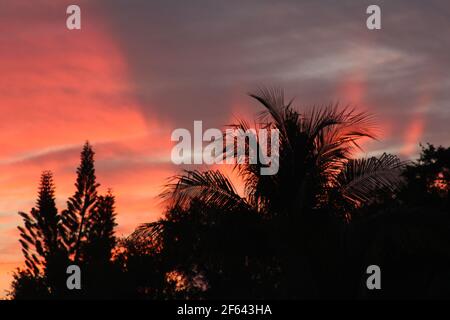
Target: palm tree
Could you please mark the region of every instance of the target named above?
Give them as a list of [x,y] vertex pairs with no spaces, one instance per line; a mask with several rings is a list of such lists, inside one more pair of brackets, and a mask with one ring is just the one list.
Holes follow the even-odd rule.
[[[379,191],[396,189],[400,181],[399,176],[402,164],[396,156],[385,154],[367,159],[351,159],[356,149],[360,149],[361,138],[376,139],[372,115],[347,107],[341,108],[337,105],[317,107],[301,112],[294,109],[292,100],[286,103],[283,91],[278,89],[262,89],[256,94],[249,94],[264,107],[255,124],[255,133],[263,128],[279,131],[278,172],[273,175],[261,175],[261,169],[265,164],[247,162],[236,164],[235,168],[244,182],[245,196],[239,195],[229,178],[218,170],[203,171],[191,170],[174,177],[160,196],[168,202],[170,208],[184,208],[184,214],[190,214],[189,207],[194,203],[200,203],[207,208],[217,208],[224,214],[231,212],[252,212],[259,215],[267,223],[272,253],[278,256],[279,266],[274,268],[283,270],[285,280],[281,280],[280,286],[286,287],[285,296],[293,297],[300,286],[309,286],[313,292],[318,285],[302,281],[310,278],[309,274],[313,268],[310,262],[304,259],[311,251],[320,252],[317,241],[312,248],[304,244],[314,242],[315,236],[312,230],[317,231],[316,218],[323,212],[341,217],[348,222],[356,209],[374,200]],[[158,238],[163,234],[168,221],[163,219],[157,222],[140,226],[133,235],[137,237],[148,235]],[[250,128],[248,122],[241,120],[231,126],[245,134]],[[234,156],[235,147],[224,146],[224,155],[231,150]],[[308,273],[299,281],[299,272]],[[255,134],[255,138],[260,145],[259,135]],[[328,240],[336,235],[327,234]]]
[[[283,217],[299,216],[310,210],[328,206],[332,193],[338,192],[342,196],[340,200],[351,208],[355,208],[371,200],[377,190],[385,188],[393,189],[398,186],[400,169],[404,165],[396,156],[384,154],[379,157],[373,157],[366,159],[351,159],[355,149],[360,149],[359,141],[363,138],[375,139],[372,115],[347,107],[341,109],[336,105],[319,107],[300,113],[292,107],[292,101],[285,103],[283,90],[262,89],[258,94],[249,94],[264,106],[265,110],[260,114],[256,130],[263,128],[279,129],[279,172],[274,175],[261,175],[260,170],[263,164],[240,163],[235,167],[245,183],[245,196],[241,197],[229,179],[219,171],[188,171],[174,178],[175,183],[168,184],[161,196],[175,204],[185,205],[195,199],[224,208],[237,206],[250,207],[263,214]],[[231,126],[246,132],[250,127],[246,121],[242,120]],[[352,212],[342,212],[348,215]],[[338,201],[334,196],[333,201]]]

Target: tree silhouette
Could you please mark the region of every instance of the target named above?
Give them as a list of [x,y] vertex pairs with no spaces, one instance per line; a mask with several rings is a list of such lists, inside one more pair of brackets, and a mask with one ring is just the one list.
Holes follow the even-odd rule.
[[40,300],[49,298],[49,291],[44,279],[42,275],[32,275],[30,272],[23,270],[18,269],[13,275],[13,280],[11,284],[11,289],[8,293],[8,295],[11,299],[18,300]]
[[438,147],[428,144],[426,147],[422,145],[422,151],[418,161],[407,166],[403,174],[406,182],[401,194],[402,199],[406,202],[420,206],[432,206],[439,207],[443,209],[450,210],[450,148]]
[[87,236],[86,242],[82,244],[82,251],[85,260],[90,261],[96,260],[105,264],[111,260],[111,253],[116,244],[115,232],[114,229],[117,225],[115,221],[116,214],[115,211],[115,198],[111,191],[110,191],[104,196],[98,196],[96,204],[91,216],[91,227]]
[[116,225],[115,220],[115,198],[109,190],[105,196],[98,196],[94,208],[90,217],[90,228],[85,241],[81,243],[80,248],[81,255],[83,258],[83,268],[85,280],[84,298],[111,298],[115,296],[115,291],[116,285],[112,279],[118,279],[118,271],[111,262],[112,252],[116,244],[116,238],[114,229]]
[[67,201],[67,208],[63,213],[63,222],[65,229],[65,242],[70,255],[73,255],[73,261],[77,263],[84,258],[82,255],[82,243],[88,241],[90,236],[90,230],[92,230],[95,221],[93,218],[96,212],[97,192],[99,185],[96,181],[94,162],[94,152],[89,142],[86,142],[81,153],[81,161],[80,165],[77,169],[77,179],[75,184],[76,190],[75,194]]
[[[333,105],[297,111],[291,102],[285,103],[283,91],[262,89],[258,94],[251,94],[264,108],[251,131],[248,123],[242,119],[232,126],[239,134],[252,135],[259,147],[260,129],[279,130],[279,151],[271,161],[278,161],[279,169],[275,175],[262,175],[261,169],[271,164],[242,162],[235,165],[235,169],[244,182],[244,193],[240,194],[229,178],[219,170],[188,170],[171,178],[160,195],[167,205],[164,216],[157,221],[141,225],[127,238],[117,239],[114,232],[116,225],[115,198],[111,191],[98,196],[92,147],[87,141],[81,153],[81,162],[77,170],[76,191],[67,203],[67,209],[60,213],[56,209],[52,174],[46,171],[42,174],[36,206],[28,213],[20,213],[25,225],[19,228],[26,268],[15,273],[10,296],[16,299],[59,298],[236,299],[358,298],[450,297],[450,219],[449,213],[450,148],[424,146],[418,161],[405,163],[390,154],[356,160],[353,156],[363,138],[375,139],[371,116],[347,107],[343,108]],[[83,292],[68,292],[64,286],[65,267],[70,263],[78,264],[83,270]],[[378,264],[383,271],[383,291],[368,291],[365,285],[367,265]],[[234,145],[223,145],[223,156],[231,154],[240,161]],[[250,140],[244,140],[246,152],[250,147]]]
[[[20,282],[20,278],[27,283],[37,278],[37,283],[44,284],[47,290],[47,294],[54,294],[60,290],[61,284],[61,278],[66,257],[66,253],[65,248],[62,242],[61,232],[61,214],[59,214],[55,204],[55,189],[53,181],[53,174],[49,171],[44,171],[41,176],[36,207],[31,209],[30,214],[19,212],[24,221],[24,227],[18,226],[20,233],[22,250],[25,260],[26,269],[16,275],[16,280]],[[18,285],[17,292],[27,285]]]
[[[97,196],[97,189],[99,185],[96,181],[94,163],[94,152],[90,144],[86,142],[81,153],[81,163],[77,170],[76,193],[67,201],[68,209],[58,213],[55,203],[53,179],[51,172],[47,171],[42,174],[37,203],[36,207],[31,210],[30,214],[20,213],[24,221],[24,227],[19,227],[21,237],[20,241],[25,259],[26,269],[18,271],[15,275],[10,296],[18,298],[99,298],[111,292],[109,285],[111,277],[115,277],[117,272],[111,261],[113,248],[117,245],[114,230],[116,225],[115,198],[110,190],[105,196]],[[66,269],[68,265],[74,263],[82,267],[84,286],[83,292],[68,292],[66,285]]]
[[94,152],[90,144],[86,142],[81,153],[81,163],[77,169],[76,192],[67,202],[67,209],[63,213],[63,218],[65,242],[68,249],[71,261],[81,267],[84,275],[84,289],[80,292],[75,292],[73,296],[79,298],[90,298],[111,297],[112,291],[110,278],[115,276],[116,269],[112,266],[111,257],[112,251],[116,244],[114,229],[116,225],[115,218],[115,199],[110,190],[105,196],[99,196],[96,191],[100,184],[96,182],[94,159]]
[[[260,175],[263,164],[246,162],[236,165],[236,169],[245,182],[245,197],[240,196],[230,180],[219,171],[187,171],[173,179],[161,196],[168,202],[169,210],[165,220],[138,228],[134,236],[149,235],[153,237],[162,237],[167,252],[171,250],[170,246],[179,246],[166,239],[180,239],[182,228],[175,234],[170,233],[178,223],[173,214],[180,208],[183,212],[182,217],[191,216],[229,217],[237,213],[239,219],[249,214],[258,217],[264,226],[261,238],[254,232],[244,240],[248,243],[256,243],[249,238],[258,238],[257,243],[242,254],[242,259],[233,265],[248,271],[249,258],[254,258],[253,266],[264,265],[258,271],[260,276],[273,279],[273,286],[279,288],[276,296],[294,298],[319,290],[320,284],[314,282],[319,276],[313,277],[314,270],[323,267],[328,268],[335,263],[335,270],[342,270],[342,259],[339,255],[342,235],[339,221],[335,221],[332,216],[338,215],[347,221],[362,203],[370,202],[381,189],[397,189],[402,164],[396,157],[388,155],[364,160],[353,160],[351,157],[361,138],[374,138],[370,115],[347,108],[340,109],[336,106],[328,106],[299,113],[292,106],[292,101],[286,104],[282,90],[263,90],[258,94],[250,94],[266,108],[259,118],[256,132],[262,128],[279,130],[279,172],[274,175]],[[225,228],[224,219],[211,221],[208,237],[200,242],[206,244],[229,242],[229,238],[217,239],[221,236],[228,237],[226,232],[219,232],[217,228]],[[198,231],[205,227],[205,220],[191,219],[196,226],[192,226],[195,240],[200,241]],[[225,273],[225,261],[217,257],[214,275]],[[313,263],[321,260],[320,253],[326,250],[334,260],[324,261],[321,267]],[[241,120],[233,127],[247,133],[250,128],[246,121]],[[184,267],[184,273],[206,263],[197,260]],[[206,251],[208,247],[201,249],[197,244],[198,255],[204,255],[217,249]],[[267,250],[258,249],[258,244],[269,243]],[[236,150],[232,147],[225,146],[224,152]],[[268,252],[257,257],[251,252]],[[181,243],[197,243],[191,239]],[[169,257],[178,261],[176,253]],[[327,241],[316,237],[321,234]],[[276,271],[282,269],[283,277]],[[254,139],[261,143],[255,133]],[[273,256],[271,261],[266,256]],[[207,273],[203,270],[198,275]]]
[[[249,163],[237,164],[236,168],[245,183],[245,198],[241,197],[235,193],[231,182],[218,172],[210,172],[187,171],[185,175],[176,177],[174,183],[161,195],[174,203],[188,203],[190,199],[196,198],[222,206],[225,202],[229,205],[247,205],[262,213],[273,216],[283,216],[290,220],[299,217],[306,211],[328,205],[330,192],[338,190],[343,196],[343,200],[351,203],[353,208],[363,201],[369,201],[374,191],[385,187],[396,188],[402,164],[394,155],[384,155],[379,158],[355,160],[351,159],[352,154],[359,146],[358,141],[362,138],[374,138],[371,128],[371,116],[364,113],[357,113],[352,109],[344,108],[340,111],[336,105],[313,109],[300,114],[292,108],[292,101],[285,105],[283,91],[262,90],[260,95],[250,95],[260,102],[266,109],[261,115],[260,120],[264,120],[260,127],[278,129],[280,133],[279,162],[279,172],[274,175],[261,175],[260,169],[265,165],[260,163],[254,164]],[[250,128],[244,120],[234,126],[245,132]],[[232,151],[234,148],[225,148]]]

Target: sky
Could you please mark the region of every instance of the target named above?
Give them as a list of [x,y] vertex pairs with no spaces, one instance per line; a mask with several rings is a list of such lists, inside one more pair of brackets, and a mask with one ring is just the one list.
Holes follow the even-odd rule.
[[[180,172],[181,168],[170,161],[171,133],[176,128],[192,129],[194,120],[202,120],[204,128],[221,128],[239,117],[250,119],[262,109],[246,95],[262,86],[283,88],[299,109],[337,102],[373,113],[379,126],[379,141],[365,143],[364,155],[391,152],[406,158],[414,158],[420,150],[419,143],[450,145],[450,36],[450,5],[449,1],[393,0],[388,1],[276,0],[179,1],[102,0],[76,1],[54,0],[0,0],[0,205],[0,298],[9,287],[12,271],[22,263],[17,227],[21,222],[17,211],[29,211],[35,202],[40,173],[44,170],[53,170],[58,208],[65,209],[67,197],[74,193],[75,172],[83,143],[88,139],[95,148],[97,176],[103,193],[110,187],[116,195],[118,218],[118,236],[126,236],[139,224],[159,219],[163,210],[156,197],[169,177]],[[66,9],[72,3],[81,7],[81,30],[67,30],[66,25]],[[373,3],[381,7],[382,30],[368,30],[366,8]]]

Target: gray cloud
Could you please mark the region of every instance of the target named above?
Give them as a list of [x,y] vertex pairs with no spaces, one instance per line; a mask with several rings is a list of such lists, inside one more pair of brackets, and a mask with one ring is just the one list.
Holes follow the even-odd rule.
[[[218,1],[198,0],[184,1],[106,0],[93,2],[84,0],[79,2],[83,10],[84,25],[89,33],[90,19],[104,18],[112,36],[120,46],[130,71],[133,88],[132,95],[138,99],[144,116],[170,119],[177,126],[189,126],[193,120],[202,119],[212,126],[224,124],[231,117],[233,99],[260,86],[282,86],[301,105],[324,104],[333,101],[360,105],[377,114],[381,119],[395,124],[387,147],[400,144],[411,121],[421,112],[425,122],[423,138],[435,143],[450,144],[448,124],[449,120],[450,86],[450,39],[446,33],[450,28],[450,3],[445,0],[400,0],[388,1],[276,0]],[[382,10],[382,31],[370,31],[365,27],[366,9],[369,4],[379,4]],[[41,15],[43,19],[55,20],[59,7],[52,5],[50,10],[38,10],[22,16]],[[353,83],[361,86],[358,100],[345,89]],[[258,112],[254,103],[251,112]]]

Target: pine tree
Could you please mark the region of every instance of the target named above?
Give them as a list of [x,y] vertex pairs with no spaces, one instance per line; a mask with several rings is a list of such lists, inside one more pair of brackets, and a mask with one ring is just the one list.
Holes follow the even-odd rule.
[[68,248],[70,255],[76,264],[83,260],[82,253],[82,244],[88,240],[90,231],[93,227],[94,221],[92,218],[95,214],[97,198],[97,189],[99,185],[96,181],[94,162],[94,152],[89,142],[86,142],[81,153],[81,161],[80,165],[77,169],[77,179],[75,184],[76,190],[75,194],[67,201],[67,209],[63,213],[65,232],[65,242]]
[[95,208],[91,217],[91,228],[89,234],[88,234],[86,243],[82,246],[85,259],[89,261],[96,261],[97,263],[108,264],[111,258],[111,253],[116,244],[116,240],[114,232],[115,225],[117,225],[115,221],[116,216],[115,209],[115,198],[110,190],[105,196],[98,196]]
[[25,259],[26,269],[21,271],[16,275],[18,280],[24,277],[31,279],[35,279],[41,283],[45,283],[49,293],[54,293],[58,284],[57,282],[60,266],[65,260],[65,251],[60,233],[61,223],[61,215],[58,213],[55,202],[55,189],[53,181],[53,174],[49,171],[44,171],[41,176],[36,207],[32,208],[29,214],[23,212],[19,212],[24,221],[24,227],[19,226],[20,236],[20,241]]
[[84,298],[114,298],[116,283],[110,279],[116,279],[118,275],[117,270],[111,261],[112,251],[116,244],[114,229],[116,225],[115,218],[115,199],[110,191],[104,196],[98,196],[95,208],[91,217],[91,227],[87,236],[87,240],[81,244],[81,248],[84,266],[85,284]]
[[88,142],[84,145],[81,155],[81,163],[77,170],[76,193],[68,200],[67,208],[64,212],[65,242],[69,250],[70,257],[74,264],[81,266],[83,271],[83,283],[84,289],[77,298],[94,298],[103,297],[112,293],[110,281],[114,269],[111,260],[112,251],[116,243],[114,229],[116,225],[115,218],[115,199],[110,191],[104,196],[99,196],[97,192],[99,185],[96,181],[94,161],[94,151]]
[[37,202],[36,207],[31,209],[30,213],[19,212],[24,221],[24,227],[19,226],[20,236],[20,242],[22,246],[22,251],[25,257],[25,261],[29,274],[36,275],[43,273],[46,263],[48,257],[60,248],[60,244],[58,234],[58,227],[60,220],[55,203],[53,177],[51,171],[44,171],[41,176]]
[[[97,189],[99,185],[96,181],[94,162],[94,152],[90,144],[86,142],[81,153],[81,163],[77,169],[76,192],[67,202],[67,208],[59,215],[55,203],[53,179],[51,172],[46,171],[42,175],[37,204],[29,213],[18,213],[24,218],[24,227],[19,227],[23,254],[25,258],[26,269],[17,271],[12,286],[13,290],[10,296],[24,298],[39,293],[39,298],[101,297],[105,294],[110,294],[110,276],[115,270],[111,260],[112,251],[116,244],[114,229],[116,225],[115,199],[110,190],[105,196],[97,196]],[[66,277],[65,270],[70,263],[82,265],[85,278],[86,290],[80,293],[68,292],[65,283]]]

